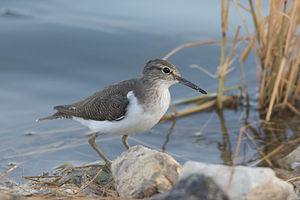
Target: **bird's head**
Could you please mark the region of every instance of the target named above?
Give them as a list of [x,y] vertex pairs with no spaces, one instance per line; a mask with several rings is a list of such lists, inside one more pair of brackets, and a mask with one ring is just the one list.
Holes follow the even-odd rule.
[[206,91],[205,91],[194,84],[183,78],[181,76],[176,67],[171,63],[165,60],[159,59],[154,59],[156,60],[151,60],[147,62],[145,67],[144,68],[142,73],[144,77],[145,78],[149,80],[157,82],[159,84],[163,84],[169,87],[174,84],[179,83],[187,86],[200,92],[206,95]]

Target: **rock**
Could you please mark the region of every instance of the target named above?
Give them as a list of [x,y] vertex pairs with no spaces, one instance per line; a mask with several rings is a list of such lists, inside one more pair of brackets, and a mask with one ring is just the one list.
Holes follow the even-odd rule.
[[296,181],[293,182],[293,183],[295,187],[296,192],[297,190],[298,199],[300,199],[300,180]]
[[0,199],[3,200],[25,200],[25,198],[20,195],[16,194],[13,192],[8,191],[4,190],[1,190],[0,188]]
[[181,167],[172,157],[167,154],[159,152],[155,150],[151,150],[142,146],[134,146],[127,151],[121,154],[117,159],[112,162],[112,173],[117,186],[117,190],[121,197],[134,198],[144,198],[149,197],[155,194],[162,193],[170,189],[175,185],[178,178]]
[[292,171],[284,169],[277,168],[273,168],[273,170],[278,178],[285,180],[292,179],[290,178],[298,177],[300,176],[300,172],[296,171]]
[[281,159],[281,163],[283,163],[285,168],[300,171],[300,146],[298,146],[298,147],[286,156],[285,157]]
[[200,200],[198,199],[205,200],[229,200],[229,199],[223,190],[221,190],[219,186],[210,178],[204,175],[200,174],[190,174],[190,175],[184,178],[180,179],[180,180],[174,187],[174,188],[167,192],[166,193],[157,195],[151,198],[151,200]]
[[[296,197],[292,185],[276,177],[272,169],[258,167],[254,168],[242,166],[236,166],[234,174],[230,189],[227,194],[231,200],[240,200],[244,199],[251,200],[264,200],[268,199],[277,200],[290,200]],[[194,173],[204,174],[210,177],[225,191],[228,184],[231,171],[231,167],[222,165],[218,165],[187,161],[182,169],[180,176],[180,180],[185,178]]]

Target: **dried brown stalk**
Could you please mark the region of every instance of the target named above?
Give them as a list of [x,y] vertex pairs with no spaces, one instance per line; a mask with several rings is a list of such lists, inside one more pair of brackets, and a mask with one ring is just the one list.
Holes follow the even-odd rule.
[[87,187],[101,174],[102,170],[101,168],[94,177],[85,185],[80,188],[76,194],[80,193],[81,192]]
[[257,145],[252,137],[248,132],[246,128],[245,128],[243,132],[245,133],[245,134],[253,144],[259,153],[263,158],[265,161],[266,159],[266,161],[271,168],[273,166],[271,162],[265,155],[263,152]]
[[239,153],[240,145],[243,133],[248,137],[248,138],[254,145],[257,150],[263,158],[263,160],[266,160],[269,165],[272,166],[272,164],[268,158],[256,144],[254,141],[254,140],[250,135],[247,130],[247,128],[251,127],[251,125],[263,122],[260,120],[261,121],[256,121],[250,124],[248,124],[240,128],[239,134],[238,141],[234,157],[233,161],[232,166],[231,172],[228,184],[226,190],[226,192],[228,192],[230,188],[232,182],[235,169],[237,161],[237,160]]
[[[177,118],[191,114],[211,107],[218,104],[216,99],[213,100],[209,101],[194,108],[189,109],[182,112],[179,112],[174,114],[170,114],[163,116],[159,122],[160,123],[164,121],[171,120],[175,118]],[[233,99],[233,96],[226,96],[225,98],[224,96],[222,100],[223,102],[228,101]]]
[[238,141],[234,157],[232,165],[232,168],[228,184],[226,188],[226,192],[228,192],[231,186],[231,185],[233,178],[234,173],[237,161],[237,160],[239,153],[240,146],[242,138],[243,132],[245,128],[246,127],[241,127],[239,132]]
[[285,145],[286,144],[282,144],[273,150],[268,154],[262,158],[257,162],[256,162],[255,166],[256,165],[260,163],[266,159],[267,158],[269,158],[274,155],[282,149]]
[[[222,43],[220,61],[219,66],[221,70],[219,83],[218,96],[218,108],[220,108],[220,110],[223,106],[222,102],[223,96],[223,89],[228,68],[229,68],[228,63],[226,66],[225,60],[226,42],[226,38],[228,26],[228,21],[229,5],[229,0],[227,0],[227,4],[225,6],[225,0],[222,0],[221,3],[221,17],[222,25],[221,23],[222,31]],[[238,34],[239,30],[239,28],[237,32]]]
[[[287,107],[291,109],[291,105],[295,104],[295,99],[299,97],[300,89],[298,90],[297,86],[300,80],[299,76],[300,68],[299,62],[300,56],[299,50],[300,42],[300,34],[298,30],[300,25],[300,1],[294,0],[282,0],[272,1],[270,0],[269,13],[267,17],[263,19],[261,8],[261,0],[249,0],[249,10],[251,14],[255,29],[253,34],[247,31],[249,40],[250,41],[246,49],[241,55],[240,59],[243,79],[244,88],[247,89],[243,72],[243,63],[248,56],[251,50],[254,49],[256,55],[260,60],[259,68],[257,69],[260,73],[259,78],[259,109],[266,109],[266,120],[270,120],[272,112],[276,108],[283,108]],[[232,0],[242,19],[245,19],[240,9],[241,5],[236,0]],[[248,27],[245,21],[243,20],[244,27],[248,30]]]
[[280,68],[276,79],[272,94],[271,99],[269,105],[268,111],[266,117],[266,121],[269,121],[270,120],[271,112],[272,112],[275,101],[275,98],[278,92],[278,89],[281,77],[283,73],[283,71],[286,65],[286,59],[284,58],[281,62]]
[[1,175],[0,176],[0,180],[5,176],[11,172],[12,171],[19,167],[19,165],[14,165],[14,166]]
[[[211,41],[207,41],[192,43],[188,43],[180,45],[174,49],[172,50],[162,58],[162,59],[166,60],[173,55],[184,48],[185,48],[201,45],[209,44],[213,44],[222,42],[222,40],[215,40]],[[228,40],[231,41],[233,40]]]

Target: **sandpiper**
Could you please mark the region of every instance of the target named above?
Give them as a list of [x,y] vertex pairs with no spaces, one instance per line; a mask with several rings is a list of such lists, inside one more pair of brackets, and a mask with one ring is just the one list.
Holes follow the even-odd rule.
[[167,110],[170,104],[170,98],[169,87],[174,84],[178,83],[183,84],[205,94],[205,91],[194,84],[181,77],[175,66],[166,60],[156,59],[147,62],[143,70],[141,78],[130,79],[107,87],[97,92],[83,100],[72,104],[55,106],[54,109],[58,111],[51,116],[45,117],[38,120],[65,118],[72,119],[79,122],[94,132],[89,138],[89,143],[94,149],[104,160],[109,168],[112,162],[100,151],[95,142],[95,138],[100,134],[112,134],[123,135],[122,141],[126,148],[129,149],[128,139],[128,135],[139,133],[148,130],[158,123]]

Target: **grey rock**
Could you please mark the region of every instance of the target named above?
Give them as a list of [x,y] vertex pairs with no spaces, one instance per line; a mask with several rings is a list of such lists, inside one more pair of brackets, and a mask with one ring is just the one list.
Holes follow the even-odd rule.
[[[270,168],[254,167],[237,166],[232,180],[231,186],[227,194],[231,200],[241,200],[245,199],[250,200],[264,200],[268,199],[277,200],[286,200],[296,198],[293,188],[291,184],[280,179],[276,177],[274,172]],[[195,162],[188,161],[183,167],[180,176],[180,180],[185,178],[191,174],[196,173],[200,174],[204,174],[210,177],[225,191],[229,181],[231,171],[231,167],[222,165],[218,165]]]
[[155,194],[162,193],[172,188],[176,183],[179,176],[181,165],[176,162],[172,157],[167,154],[159,152],[155,150],[151,150],[142,146],[134,146],[127,151],[121,154],[117,159],[112,162],[112,173],[120,196],[130,198],[144,198],[149,197]]
[[166,193],[157,195],[151,198],[151,200],[229,200],[229,199],[223,190],[220,189],[212,179],[204,175],[200,174],[190,174],[190,175],[180,180],[174,187],[174,188],[167,192]]
[[281,163],[283,163],[285,168],[300,171],[300,146],[298,146],[298,147],[286,156],[285,157],[281,159]]
[[296,193],[299,200],[300,198],[300,180],[296,181],[293,182],[293,183],[295,187]]

